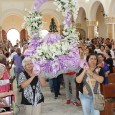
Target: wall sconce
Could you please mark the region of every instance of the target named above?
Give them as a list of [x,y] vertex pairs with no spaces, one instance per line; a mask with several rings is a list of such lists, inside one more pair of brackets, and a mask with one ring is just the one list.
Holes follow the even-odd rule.
[[107,13],[106,15],[103,10],[102,12],[101,10],[103,17],[107,17]]
[[107,14],[103,13],[103,16],[106,17],[107,17]]
[[87,21],[88,20],[86,17],[83,19]]

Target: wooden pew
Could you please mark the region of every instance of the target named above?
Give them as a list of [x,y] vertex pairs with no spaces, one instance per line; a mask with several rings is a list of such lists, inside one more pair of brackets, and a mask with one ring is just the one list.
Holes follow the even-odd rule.
[[115,73],[110,73],[108,76],[109,83],[115,83]]
[[[12,106],[11,108],[12,102],[12,96],[8,96],[4,98],[0,98],[0,108],[4,108],[3,109],[8,107],[10,111],[8,111],[0,113],[0,115],[14,115],[14,112]],[[11,89],[13,89],[13,84],[10,84]]]
[[104,95],[105,101],[105,107],[104,111],[101,111],[101,115],[114,115],[115,101],[115,84],[109,83],[111,84],[106,85],[102,85],[102,94]]
[[11,107],[11,96],[8,96],[8,97],[0,99],[0,108],[2,109],[9,108],[10,111],[8,111],[0,113],[0,115],[14,115],[13,111]]
[[111,68],[113,69],[113,73],[115,73],[115,67]]

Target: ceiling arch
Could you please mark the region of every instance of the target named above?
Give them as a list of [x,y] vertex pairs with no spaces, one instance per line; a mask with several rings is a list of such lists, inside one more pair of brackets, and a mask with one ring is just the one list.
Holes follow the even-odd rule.
[[13,15],[20,17],[22,19],[23,19],[25,14],[24,13],[23,11],[16,9],[10,9],[12,10],[7,10],[1,14],[0,18],[0,22],[1,26],[4,20],[5,19],[10,16]]
[[80,23],[84,17],[84,20],[86,18],[87,19],[86,13],[84,8],[82,7],[79,8],[79,9],[77,21],[78,22]]
[[89,12],[88,16],[89,20],[91,20],[95,21],[96,20],[96,16],[97,10],[100,4],[103,6],[104,11],[105,13],[105,8],[102,2],[98,0],[94,2],[93,2],[89,10]]
[[56,12],[57,6],[54,5],[53,1],[46,1],[40,8],[40,12],[43,14],[52,14],[57,20],[59,24],[59,25],[63,25],[63,19],[64,19],[61,13],[57,11]]

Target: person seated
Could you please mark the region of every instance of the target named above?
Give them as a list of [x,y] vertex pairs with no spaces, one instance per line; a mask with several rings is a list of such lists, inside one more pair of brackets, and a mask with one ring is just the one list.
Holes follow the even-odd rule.
[[[7,70],[5,65],[6,59],[5,55],[1,54],[0,55],[0,108],[5,108],[9,106],[10,109],[10,104],[7,103],[6,98],[9,96],[14,95],[14,91],[9,89],[11,89],[10,81],[10,77]],[[8,110],[10,110],[9,108]]]

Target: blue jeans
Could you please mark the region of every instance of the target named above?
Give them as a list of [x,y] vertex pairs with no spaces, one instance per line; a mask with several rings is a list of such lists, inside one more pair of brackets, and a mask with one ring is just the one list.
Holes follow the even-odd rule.
[[93,97],[88,95],[83,94],[80,92],[79,91],[79,96],[81,103],[83,111],[83,115],[100,115],[100,112],[99,111],[94,109],[93,102]]
[[17,80],[17,84],[18,86],[18,81],[20,73],[16,72],[15,71],[16,82]]

